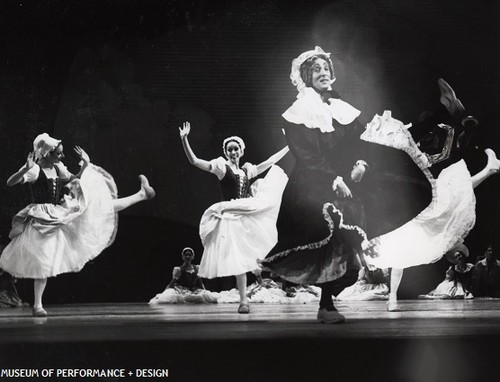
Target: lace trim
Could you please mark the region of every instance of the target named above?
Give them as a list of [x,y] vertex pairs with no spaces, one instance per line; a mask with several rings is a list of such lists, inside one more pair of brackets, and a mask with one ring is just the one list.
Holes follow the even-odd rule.
[[285,257],[292,252],[297,252],[302,250],[311,249],[316,249],[322,247],[328,243],[332,237],[335,225],[329,213],[327,208],[332,207],[333,213],[337,214],[340,218],[339,229],[343,229],[351,231],[356,231],[363,239],[363,243],[366,243],[368,240],[365,232],[359,226],[353,225],[344,224],[344,220],[343,215],[341,211],[337,209],[333,203],[325,203],[322,210],[323,216],[329,227],[330,233],[327,237],[319,241],[303,245],[298,246],[278,253],[266,259],[266,262],[271,262],[279,258]]
[[[384,111],[382,116],[376,115],[373,119],[367,126],[365,132],[361,135],[361,139],[366,141],[383,145],[401,150],[407,153],[422,171],[431,185],[432,193],[432,199],[430,203],[416,218],[430,209],[433,209],[438,202],[437,197],[437,186],[436,181],[428,169],[430,165],[429,158],[423,153],[419,149],[408,130],[409,125],[405,125],[400,121],[392,118],[390,111]],[[471,218],[469,223],[463,227],[461,234],[455,234],[450,236],[447,241],[447,245],[443,248],[451,248],[458,243],[463,241],[475,224],[476,218],[474,214]],[[366,254],[373,258],[379,257],[378,248],[380,241],[380,237],[376,237],[371,240],[366,248]],[[443,251],[443,255],[447,251]]]

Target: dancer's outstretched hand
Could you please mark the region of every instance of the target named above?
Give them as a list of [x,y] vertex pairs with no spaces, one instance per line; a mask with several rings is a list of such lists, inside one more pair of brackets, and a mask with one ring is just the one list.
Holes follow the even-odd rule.
[[338,197],[343,198],[347,198],[345,197],[351,198],[352,196],[351,190],[349,188],[344,182],[343,180],[339,180],[337,184],[336,193]]
[[182,139],[183,138],[188,136],[190,132],[190,123],[188,122],[184,122],[182,127],[179,127],[180,138]]
[[25,166],[28,170],[32,168],[36,163],[37,161],[34,152],[30,152],[28,155]]
[[90,158],[88,154],[79,146],[75,146],[74,150],[78,156],[84,163],[85,164],[89,164],[90,162]]

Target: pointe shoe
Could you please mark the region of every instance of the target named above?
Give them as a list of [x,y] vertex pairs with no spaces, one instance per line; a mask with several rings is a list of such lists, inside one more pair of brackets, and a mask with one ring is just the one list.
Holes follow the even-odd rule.
[[500,160],[497,158],[496,153],[491,149],[489,148],[485,150],[485,152],[488,157],[488,161],[486,167],[488,167],[490,171],[494,173],[498,173],[500,170]]
[[142,187],[145,191],[147,201],[155,197],[156,193],[152,187],[150,185],[146,176],[141,174],[139,177],[141,184],[141,189]]
[[320,308],[318,311],[317,316],[318,321],[322,323],[328,324],[341,323],[345,322],[345,317],[336,310],[330,311],[324,308]]
[[443,79],[439,77],[438,81],[438,85],[440,90],[440,101],[447,109],[450,115],[454,116],[462,114],[465,110],[465,108],[460,100],[457,98],[455,93],[451,86]]
[[47,317],[47,313],[45,309],[42,308],[44,307],[33,307],[32,313],[33,317]]
[[400,307],[398,304],[397,300],[389,300],[387,304],[387,310],[390,312],[397,312],[401,311]]
[[246,314],[250,313],[250,309],[249,304],[240,303],[238,310],[238,313],[242,314]]

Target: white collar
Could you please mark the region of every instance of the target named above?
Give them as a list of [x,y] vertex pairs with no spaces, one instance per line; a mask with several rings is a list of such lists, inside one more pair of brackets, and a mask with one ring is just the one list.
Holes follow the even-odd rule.
[[355,108],[346,102],[339,99],[329,98],[327,103],[323,101],[319,93],[317,93],[312,87],[307,87],[302,89],[297,98],[290,108],[283,113],[283,117],[289,122],[296,124],[302,124],[311,129],[320,129],[321,132],[331,132],[335,130],[332,123],[332,119],[334,119],[344,126],[352,122],[360,115],[360,111]]

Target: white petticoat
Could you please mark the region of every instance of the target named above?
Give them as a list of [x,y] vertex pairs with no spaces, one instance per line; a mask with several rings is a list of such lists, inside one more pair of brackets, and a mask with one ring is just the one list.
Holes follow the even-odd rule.
[[[425,157],[416,146],[405,126],[390,116],[390,112],[385,112],[382,117],[376,116],[372,122],[367,126],[367,131],[362,135],[363,139],[401,149],[407,152],[419,166],[427,177],[432,186],[432,200],[428,207],[413,219],[395,230],[371,240],[367,252],[366,261],[377,268],[404,268],[436,262],[449,250],[454,246],[462,242],[475,224],[475,197],[470,174],[464,161],[462,160],[442,170],[437,179],[433,179],[427,168],[428,163]],[[386,134],[389,127],[391,134]]]
[[149,304],[153,305],[158,304],[175,304],[194,303],[192,304],[201,303],[217,303],[217,299],[215,294],[207,290],[199,289],[192,291],[186,288],[175,286],[177,287],[171,288],[166,288],[162,293],[158,294],[149,301]]
[[277,166],[272,166],[267,175],[262,179],[257,180],[252,186],[251,193],[253,197],[220,202],[213,205],[206,210],[201,219],[200,226],[200,236],[204,249],[199,269],[198,276],[205,278],[211,278],[237,275],[256,270],[258,266],[257,260],[263,259],[277,242],[276,222],[283,191],[288,179],[282,169]]
[[42,204],[31,204],[19,212],[12,220],[12,228],[9,236],[12,240],[2,253],[0,260],[0,267],[14,276],[20,278],[47,278],[63,273],[80,271],[87,262],[100,254],[114,239],[117,226],[117,216],[113,207],[113,200],[116,196],[116,187],[111,176],[99,167],[90,164],[79,179],[75,179],[67,185],[70,189],[70,195],[66,195],[62,204],[56,205],[50,203]]

